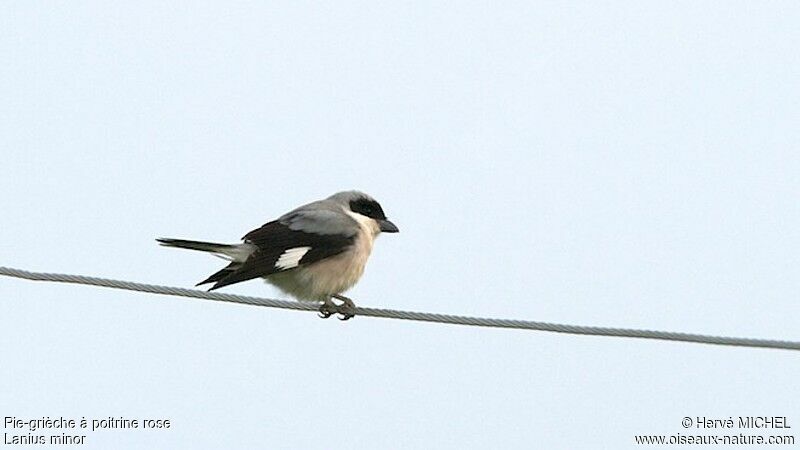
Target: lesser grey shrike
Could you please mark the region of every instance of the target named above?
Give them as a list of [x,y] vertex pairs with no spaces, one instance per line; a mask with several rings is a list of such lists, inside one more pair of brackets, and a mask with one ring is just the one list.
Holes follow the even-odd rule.
[[[165,238],[156,239],[161,245],[208,252],[231,261],[228,265],[196,285],[213,283],[209,290],[260,277],[299,300],[321,302],[320,315],[326,318],[337,312],[343,321],[353,317],[354,302],[341,294],[351,288],[362,276],[375,239],[381,232],[394,233],[400,230],[387,219],[380,204],[367,194],[357,191],[343,191],[324,199],[301,206],[246,234],[238,245]],[[341,305],[334,303],[332,297],[342,301]]]

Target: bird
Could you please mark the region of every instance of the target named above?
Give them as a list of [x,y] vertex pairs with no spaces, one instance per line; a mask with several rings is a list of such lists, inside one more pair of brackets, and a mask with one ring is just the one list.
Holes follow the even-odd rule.
[[[353,189],[336,193],[327,198],[309,203],[292,210],[244,235],[241,243],[228,244],[168,238],[155,239],[160,245],[210,253],[229,261],[228,265],[201,281],[196,286],[211,284],[209,291],[259,277],[298,300],[320,302],[319,315],[325,319],[336,313],[342,321],[354,317],[355,303],[341,294],[355,285],[362,276],[376,238],[382,233],[398,233],[398,227],[387,218],[381,205],[368,194]],[[333,299],[341,301],[338,305]]]

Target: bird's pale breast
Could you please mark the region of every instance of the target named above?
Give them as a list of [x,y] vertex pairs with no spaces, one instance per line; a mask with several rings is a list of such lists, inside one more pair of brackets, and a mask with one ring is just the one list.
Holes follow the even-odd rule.
[[273,284],[285,292],[301,300],[321,301],[335,294],[342,293],[353,287],[363,274],[365,267],[373,246],[374,236],[371,230],[361,227],[353,246],[344,252],[317,262],[288,271],[276,273],[267,277],[267,281]]

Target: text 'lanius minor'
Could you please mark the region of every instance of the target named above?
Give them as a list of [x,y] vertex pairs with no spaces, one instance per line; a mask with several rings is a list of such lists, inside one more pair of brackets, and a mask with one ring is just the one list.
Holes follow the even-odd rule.
[[[241,244],[226,244],[163,238],[157,239],[162,245],[209,252],[231,261],[228,265],[198,284],[214,283],[209,290],[260,277],[300,300],[322,302],[320,313],[324,318],[339,312],[343,321],[353,316],[354,302],[340,294],[353,286],[362,275],[376,237],[382,232],[396,233],[399,229],[387,219],[380,204],[369,195],[356,191],[346,191],[300,207],[246,234]],[[342,300],[342,305],[335,304],[331,298]]]

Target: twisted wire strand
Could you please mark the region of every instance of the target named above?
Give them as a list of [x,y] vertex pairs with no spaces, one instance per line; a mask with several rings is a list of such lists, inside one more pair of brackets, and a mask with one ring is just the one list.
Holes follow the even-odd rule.
[[[732,346],[800,350],[800,342],[790,341],[719,336],[652,330],[573,325],[522,320],[487,318],[364,307],[356,307],[355,312],[356,316],[363,316],[475,326],[531,330],[583,335],[624,337],[700,343]],[[86,276],[52,273],[34,272],[0,266],[0,275],[30,280],[68,283],[97,286],[164,295],[180,296],[200,299],[303,311],[318,311],[319,305],[313,302],[299,302],[205,291]]]

